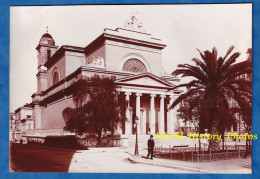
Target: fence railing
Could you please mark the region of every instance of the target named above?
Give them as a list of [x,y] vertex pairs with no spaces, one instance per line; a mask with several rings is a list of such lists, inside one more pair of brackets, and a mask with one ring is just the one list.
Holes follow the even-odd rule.
[[207,148],[203,147],[202,146],[200,152],[197,147],[182,146],[175,146],[167,148],[159,147],[155,147],[154,152],[154,156],[160,158],[165,158],[169,159],[182,160],[196,162],[204,162],[218,160],[233,159],[243,157],[252,153],[246,151],[246,146],[244,145],[225,145],[224,149],[223,151],[221,146],[213,151],[211,149],[209,150],[204,150]]

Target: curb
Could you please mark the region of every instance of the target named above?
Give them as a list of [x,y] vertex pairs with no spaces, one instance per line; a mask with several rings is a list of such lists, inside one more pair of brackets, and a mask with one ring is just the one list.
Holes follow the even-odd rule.
[[189,171],[197,173],[214,173],[216,172],[212,172],[207,170],[192,168],[177,166],[172,166],[164,164],[153,163],[138,161],[139,160],[134,160],[133,157],[129,157],[128,159],[130,162],[144,164],[155,166],[157,166],[169,168],[182,170]]

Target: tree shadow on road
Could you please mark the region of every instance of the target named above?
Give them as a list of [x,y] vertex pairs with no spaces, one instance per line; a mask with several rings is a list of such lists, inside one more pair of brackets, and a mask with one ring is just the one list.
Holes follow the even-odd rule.
[[47,146],[31,144],[23,144],[11,143],[10,146],[10,171],[19,172],[68,172],[71,161],[73,156],[76,151],[75,149],[66,149]]

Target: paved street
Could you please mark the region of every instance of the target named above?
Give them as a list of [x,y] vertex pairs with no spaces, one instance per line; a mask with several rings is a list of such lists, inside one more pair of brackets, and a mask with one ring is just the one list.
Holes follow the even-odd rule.
[[127,149],[111,148],[95,148],[79,152],[74,154],[71,164],[69,168],[69,172],[83,172],[106,173],[190,173],[189,171],[185,171],[178,169],[174,169],[165,167],[161,167],[137,163],[129,161],[128,158],[132,155],[129,154]]
[[146,154],[147,150],[140,150],[140,157],[133,157],[134,148],[90,148],[90,150],[78,150],[64,149],[46,146],[34,145],[11,144],[10,152],[11,152],[10,170],[17,172],[69,172],[92,173],[251,173],[251,158],[243,159],[235,159],[201,163],[182,161],[161,159],[155,158],[152,160],[143,158]]
[[171,160],[155,158],[154,160],[148,160],[144,158],[136,158],[132,157],[130,159],[138,163],[143,164],[149,165],[156,166],[171,168],[181,170],[183,170],[183,173],[191,172],[198,173],[217,173],[222,174],[220,173],[227,174],[250,174],[252,173],[251,166],[251,158],[245,158],[247,159],[242,158],[238,159],[222,160],[207,162],[192,162],[176,160]]
[[131,156],[126,149],[112,148],[95,148],[88,150],[81,150],[77,151],[69,149],[64,149],[46,146],[26,144],[27,145],[19,144],[11,144],[10,152],[11,154],[10,167],[11,167],[10,171],[21,172],[78,172],[89,173],[87,172],[96,173],[113,173],[111,172],[121,173],[183,173],[183,170],[180,170],[162,167],[133,163],[127,159]]

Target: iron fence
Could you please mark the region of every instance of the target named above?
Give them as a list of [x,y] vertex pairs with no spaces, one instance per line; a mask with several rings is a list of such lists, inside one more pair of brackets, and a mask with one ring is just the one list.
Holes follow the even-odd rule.
[[207,150],[206,150],[205,146],[204,148],[202,147],[200,151],[196,147],[182,146],[175,146],[167,148],[159,147],[155,147],[154,152],[154,156],[160,158],[165,158],[169,159],[180,160],[196,162],[205,162],[219,160],[231,159],[240,158],[244,157],[248,155],[251,155],[251,151],[246,151],[246,145],[225,145],[223,150],[222,151],[222,147],[219,147],[213,151],[211,149]]

